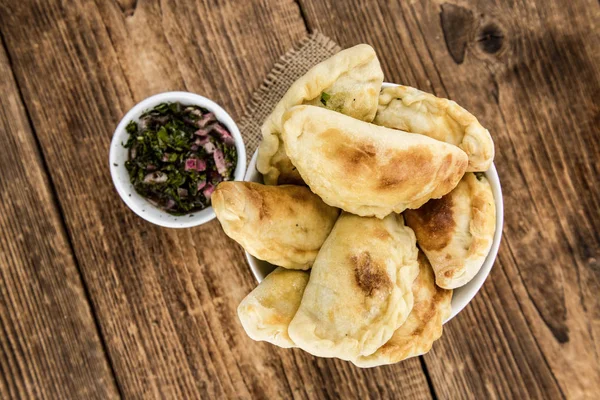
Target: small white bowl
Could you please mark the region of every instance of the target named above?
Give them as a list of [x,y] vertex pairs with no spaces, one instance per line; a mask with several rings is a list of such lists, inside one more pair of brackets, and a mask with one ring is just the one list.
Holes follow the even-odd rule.
[[125,162],[128,158],[128,149],[121,144],[126,142],[129,136],[125,129],[128,123],[133,120],[137,122],[143,112],[150,109],[163,102],[179,102],[185,105],[195,105],[205,108],[214,113],[218,121],[225,125],[234,138],[238,158],[234,176],[234,180],[242,180],[246,169],[246,154],[243,139],[236,124],[227,112],[216,103],[202,96],[187,92],[166,92],[149,97],[136,105],[122,118],[114,133],[111,143],[109,158],[109,165],[113,182],[120,196],[130,209],[145,220],[160,226],[172,228],[186,228],[200,225],[215,218],[215,214],[212,207],[196,212],[180,216],[174,216],[154,206],[146,199],[137,193],[130,181],[129,173],[125,167]]
[[[500,182],[494,163],[489,170],[484,173],[490,183],[495,201],[496,211],[496,222],[494,238],[490,251],[480,270],[470,282],[463,286],[454,290],[451,305],[451,316],[444,322],[447,322],[459,313],[473,298],[480,289],[488,276],[494,264],[501,240],[503,224],[503,200]],[[276,267],[269,263],[258,259],[246,252],[245,254],[253,274],[260,283]],[[244,180],[247,181],[263,183],[262,175],[256,169],[257,152],[255,152],[251,160]],[[383,87],[397,86],[397,85],[384,82]]]

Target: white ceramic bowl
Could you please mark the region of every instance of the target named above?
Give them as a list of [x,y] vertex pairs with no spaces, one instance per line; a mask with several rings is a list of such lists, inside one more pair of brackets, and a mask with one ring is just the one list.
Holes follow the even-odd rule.
[[[473,298],[480,289],[490,272],[496,258],[500,243],[502,234],[503,222],[503,201],[500,182],[494,163],[490,168],[485,174],[491,186],[495,201],[496,211],[496,224],[494,237],[491,249],[485,261],[477,275],[467,284],[454,290],[451,305],[452,309],[451,316],[444,322],[447,322],[459,313]],[[258,259],[246,252],[246,257],[253,273],[256,279],[260,282],[276,267],[264,261]],[[247,181],[263,183],[262,175],[256,169],[257,152],[255,152],[251,160],[244,180]],[[384,83],[382,87],[397,86],[394,84]]]
[[125,167],[125,162],[128,158],[128,150],[121,144],[127,141],[128,135],[125,129],[127,124],[132,120],[138,122],[140,117],[143,112],[163,102],[179,102],[185,105],[195,105],[200,106],[214,113],[217,119],[228,128],[235,141],[238,160],[234,175],[234,180],[242,180],[246,169],[246,154],[243,139],[236,124],[227,112],[216,103],[202,96],[187,92],[166,92],[149,97],[136,105],[122,118],[114,133],[110,148],[109,165],[113,182],[119,194],[128,207],[139,216],[150,222],[160,226],[172,228],[186,228],[200,225],[215,218],[215,214],[211,206],[201,211],[179,216],[169,214],[156,207],[143,197],[137,193],[130,182],[129,174]]

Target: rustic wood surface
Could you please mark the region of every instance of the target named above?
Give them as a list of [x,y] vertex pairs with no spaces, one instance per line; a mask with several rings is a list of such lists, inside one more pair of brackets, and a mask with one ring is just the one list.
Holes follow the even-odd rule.
[[[482,291],[468,308],[446,327],[444,339],[424,359],[436,394],[444,398],[470,397],[573,398],[591,396],[600,389],[600,259],[600,191],[591,177],[600,177],[600,138],[598,106],[600,68],[599,39],[600,10],[596,1],[537,1],[511,2],[463,1],[454,3],[404,2],[368,7],[358,1],[341,8],[334,2],[306,2],[305,12],[310,28],[320,30],[344,47],[366,40],[378,48],[386,78],[394,82],[403,82],[455,100],[478,116],[494,137],[497,151],[495,162],[503,185],[505,212],[504,235],[498,261]],[[372,26],[382,27],[373,35]]]
[[[235,1],[76,0],[0,0],[0,90],[0,136],[4,143],[0,171],[0,398],[292,398],[594,398],[600,387],[600,191],[596,182],[600,174],[600,117],[596,99],[600,93],[600,7],[596,1],[577,0],[504,2],[471,0],[391,2],[292,0]],[[116,195],[107,168],[108,146],[116,123],[135,102],[163,90],[190,90],[214,99],[239,119],[246,104],[278,57],[312,30],[322,31],[343,47],[368,42],[378,51],[387,81],[404,83],[454,99],[478,116],[494,137],[497,151],[496,161],[504,191],[505,221],[503,242],[492,274],[471,304],[445,327],[445,334],[429,354],[392,366],[363,370],[341,361],[316,358],[298,350],[284,350],[250,340],[242,330],[235,312],[238,302],[256,285],[239,247],[226,237],[215,220],[199,228],[178,231],[158,228],[133,215]]]
[[87,298],[46,169],[34,136],[4,48],[0,48],[0,136],[3,146],[0,162],[0,192],[2,196],[0,203],[0,398],[66,398],[71,396],[83,398],[112,398],[117,396],[116,386]]

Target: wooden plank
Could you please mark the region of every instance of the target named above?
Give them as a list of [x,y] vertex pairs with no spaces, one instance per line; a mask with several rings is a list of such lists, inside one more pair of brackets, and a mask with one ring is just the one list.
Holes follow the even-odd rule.
[[35,139],[31,130],[4,48],[0,46],[0,136],[3,146],[0,162],[0,191],[2,198],[0,202],[0,398],[94,398],[103,399],[119,397],[115,382],[107,360],[73,256]]
[[387,81],[411,85],[455,100],[473,112],[492,133],[497,149],[496,162],[504,189],[505,215],[504,237],[498,261],[482,291],[468,308],[447,326],[445,337],[425,359],[437,394],[445,398],[469,397],[482,398],[526,397],[567,398],[592,397],[600,388],[600,302],[597,293],[600,288],[600,213],[600,191],[592,178],[600,175],[600,147],[596,98],[599,91],[600,54],[598,50],[600,11],[597,1],[576,0],[490,2],[486,1],[360,2],[328,2],[300,0],[309,28],[321,30],[345,47],[363,41],[371,44],[378,50]]
[[146,223],[127,209],[113,189],[106,164],[112,131],[127,109],[147,95],[166,90],[190,90],[214,99],[239,118],[253,90],[258,87],[277,58],[307,33],[297,5],[293,1],[233,2],[182,2],[97,2],[21,1],[0,8],[0,29],[5,36],[34,125],[54,179],[67,224],[121,390],[126,397],[220,398],[224,397],[283,398],[392,397],[430,398],[430,390],[418,359],[394,367],[361,370],[346,362],[315,358],[298,350],[284,350],[248,339],[239,323],[235,308],[255,284],[239,247],[226,237],[216,221],[190,230],[165,230]]

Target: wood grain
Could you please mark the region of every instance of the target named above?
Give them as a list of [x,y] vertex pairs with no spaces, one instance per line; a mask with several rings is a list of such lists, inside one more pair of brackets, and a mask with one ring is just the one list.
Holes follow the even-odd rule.
[[92,398],[105,399],[118,397],[118,391],[104,351],[57,207],[29,122],[5,52],[0,42],[0,136],[3,146],[0,162],[0,256],[0,398]]
[[598,47],[599,3],[591,1],[526,1],[495,2],[485,1],[363,2],[353,1],[340,8],[337,3],[301,0],[309,27],[323,31],[344,47],[361,42],[371,43],[378,51],[387,81],[407,84],[453,99],[474,113],[493,134],[497,151],[496,161],[504,192],[505,214],[504,236],[498,261],[482,291],[465,311],[447,326],[443,339],[425,359],[437,395],[446,398],[524,398],[592,398],[600,387],[599,339],[600,335],[600,305],[597,293],[600,288],[600,192],[593,178],[599,176],[600,160],[597,96],[600,91],[600,54]]
[[[284,350],[248,339],[235,314],[238,303],[256,285],[239,246],[227,238],[216,221],[197,228],[179,231],[159,228],[143,221],[126,208],[112,187],[106,164],[111,133],[123,114],[135,103],[148,95],[167,90],[190,90],[214,99],[239,118],[254,89],[258,87],[277,58],[307,33],[298,6],[293,1],[235,2],[142,1],[94,2],[25,1],[5,3],[0,8],[0,30],[5,37],[20,85],[55,185],[66,223],[107,346],[108,354],[123,396],[137,398],[387,398],[400,395],[412,398],[432,398],[419,359],[381,369],[361,370],[346,362],[315,358],[298,350]],[[22,23],[31,18],[36,24]]]
[[[432,398],[422,366],[430,377],[434,396],[445,398],[590,398],[599,390],[600,278],[600,194],[594,180],[600,170],[597,96],[599,92],[598,4],[590,1],[510,2],[477,1],[369,2],[334,2],[300,1],[301,9],[292,0],[239,2],[123,0],[111,1],[0,1],[0,27],[67,226],[66,238],[47,178],[12,78],[2,82],[0,121],[5,132],[26,132],[9,138],[7,153],[0,161],[0,191],[19,194],[1,203],[0,270],[0,397],[112,397],[117,395],[77,274],[68,239],[72,242],[121,394],[136,398],[351,398]],[[468,308],[447,326],[444,337],[425,358],[363,371],[343,361],[315,358],[298,350],[284,350],[248,339],[237,320],[236,305],[255,284],[239,247],[225,236],[216,222],[185,231],[162,230],[132,215],[113,190],[105,163],[112,130],[126,110],[144,97],[165,90],[190,90],[214,99],[237,117],[276,59],[303,36],[306,28],[321,30],[345,47],[360,42],[372,43],[378,52],[388,81],[404,83],[454,99],[478,116],[496,139],[498,167],[504,189],[506,213],[503,245],[490,279]],[[10,77],[9,66],[0,56],[0,72]],[[4,179],[7,170],[18,179]],[[51,331],[61,335],[39,335]]]

